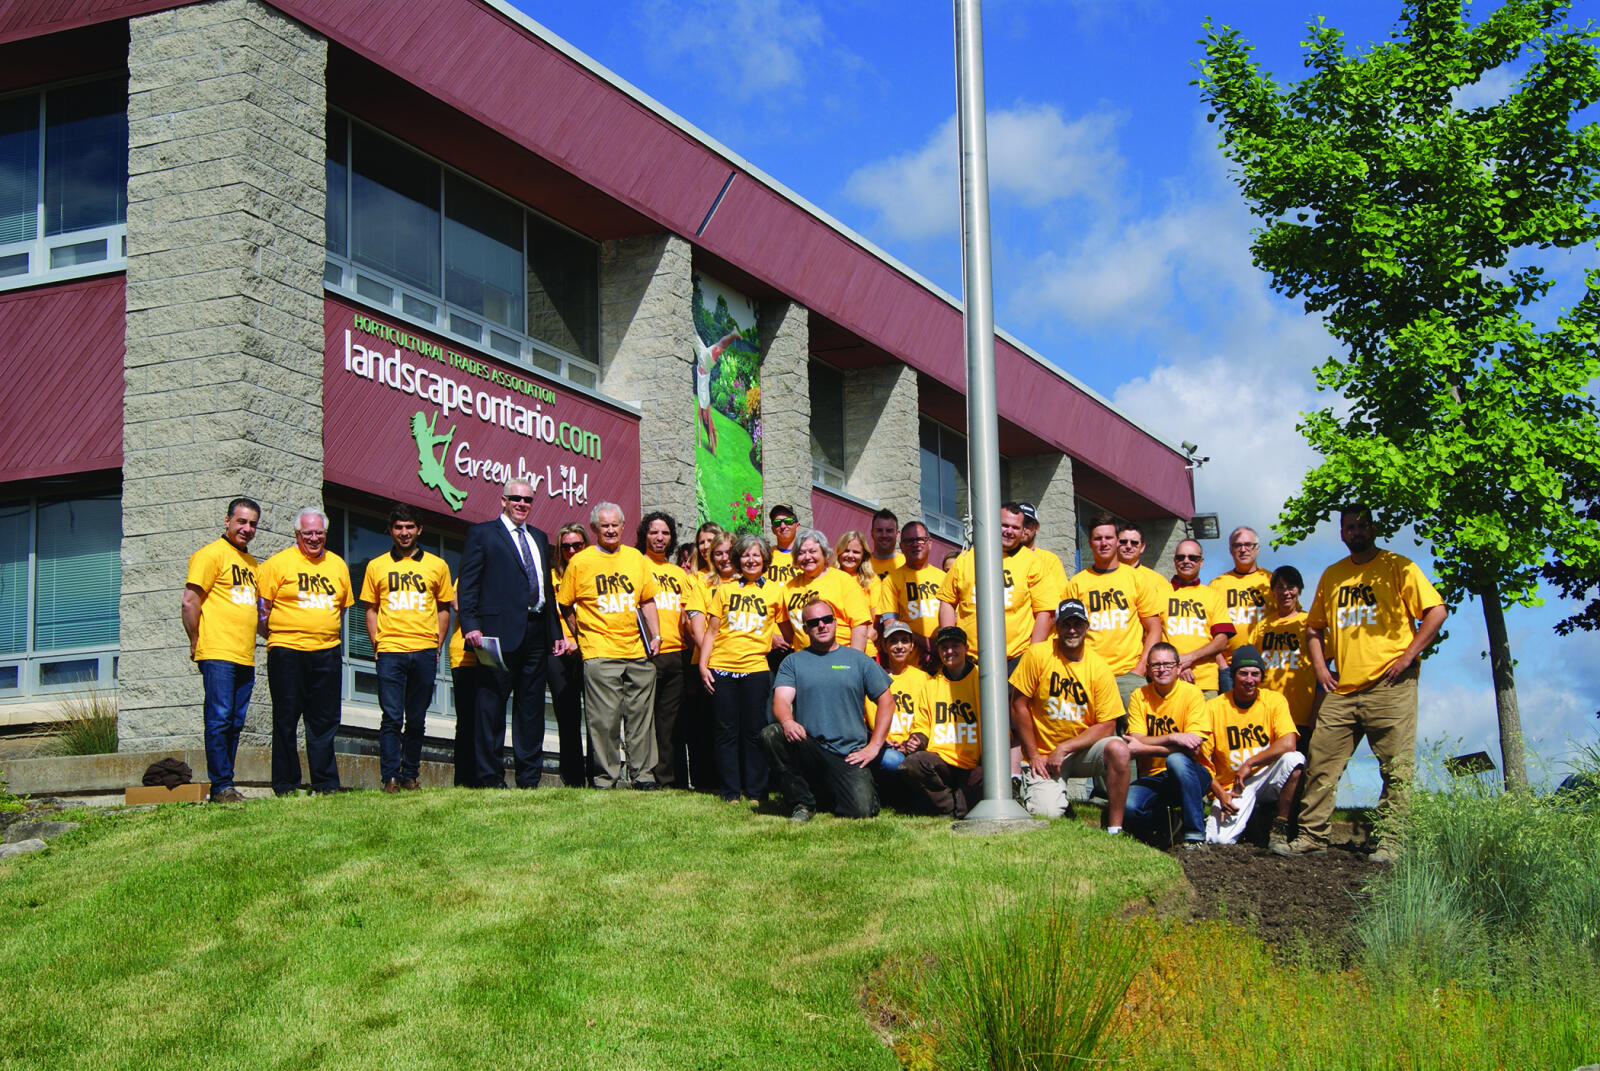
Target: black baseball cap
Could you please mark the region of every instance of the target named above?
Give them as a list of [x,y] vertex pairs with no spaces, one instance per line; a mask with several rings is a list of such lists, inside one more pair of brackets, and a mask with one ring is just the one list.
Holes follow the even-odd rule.
[[1065,599],[1059,603],[1056,612],[1057,621],[1076,619],[1087,622],[1090,620],[1089,615],[1083,602],[1077,599]]
[[1040,523],[1036,507],[1032,502],[1020,502],[1018,505],[1019,511],[1026,521],[1030,522],[1035,525],[1041,524]]
[[939,629],[934,638],[935,646],[948,641],[958,641],[964,644],[970,645],[969,637],[961,627],[954,625],[949,625]]
[[798,521],[798,515],[796,510],[792,506],[780,504],[772,507],[769,513],[769,522],[775,522],[782,517],[786,517]]

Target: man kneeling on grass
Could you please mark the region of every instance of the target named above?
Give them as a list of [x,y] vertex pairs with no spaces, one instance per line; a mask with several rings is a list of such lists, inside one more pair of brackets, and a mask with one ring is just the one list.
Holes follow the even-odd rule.
[[1265,665],[1259,650],[1249,643],[1237,648],[1232,656],[1233,688],[1205,705],[1209,734],[1203,749],[1213,770],[1212,790],[1216,798],[1206,824],[1206,841],[1216,844],[1233,844],[1243,832],[1258,800],[1278,803],[1268,846],[1279,852],[1286,846],[1289,813],[1300,784],[1305,758],[1297,749],[1297,734],[1287,703],[1282,694],[1260,687]]
[[[773,701],[774,723],[763,728],[758,740],[791,810],[791,822],[809,821],[820,806],[840,817],[862,818],[875,816],[880,808],[873,777],[868,767],[881,751],[893,720],[893,701],[886,672],[859,650],[837,645],[835,611],[829,602],[813,596],[801,608],[801,621],[810,643],[784,659],[776,674]],[[867,697],[877,704],[870,740],[862,711]]]

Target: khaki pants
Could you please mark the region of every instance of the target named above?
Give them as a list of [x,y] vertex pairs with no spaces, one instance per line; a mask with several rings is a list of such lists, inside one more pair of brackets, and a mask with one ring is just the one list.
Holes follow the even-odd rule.
[[624,780],[621,747],[625,732],[628,772],[636,783],[653,783],[658,756],[653,715],[656,669],[652,661],[595,658],[584,661],[584,712],[587,723],[595,787],[612,788]]
[[1365,737],[1378,761],[1383,783],[1380,805],[1392,811],[1403,807],[1406,788],[1414,767],[1417,717],[1418,674],[1415,665],[1394,685],[1379,682],[1360,692],[1346,695],[1328,694],[1323,699],[1307,758],[1300,827],[1303,836],[1322,845],[1328,841],[1337,784],[1358,743]]

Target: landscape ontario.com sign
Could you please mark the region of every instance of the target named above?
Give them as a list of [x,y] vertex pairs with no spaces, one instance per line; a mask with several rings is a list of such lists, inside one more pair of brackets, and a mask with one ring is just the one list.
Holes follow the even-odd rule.
[[586,520],[593,503],[609,500],[621,504],[631,518],[639,514],[640,426],[636,416],[400,323],[329,297],[325,298],[324,421],[324,475],[331,482],[476,522],[499,512],[501,486],[511,478],[524,478],[534,486],[534,521],[549,530],[572,519]]

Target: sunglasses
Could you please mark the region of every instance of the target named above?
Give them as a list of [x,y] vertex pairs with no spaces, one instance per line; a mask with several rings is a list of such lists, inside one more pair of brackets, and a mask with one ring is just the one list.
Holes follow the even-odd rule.
[[834,615],[826,615],[824,616],[811,618],[804,621],[805,628],[813,628],[821,626],[830,626],[834,625],[836,619]]
[[1203,555],[1195,554],[1175,554],[1174,561],[1190,561],[1199,562],[1203,560]]
[[1130,539],[1119,539],[1118,542],[1120,546],[1138,546],[1142,545],[1142,540]]
[[565,550],[581,550],[587,545],[581,541],[574,541],[572,542],[562,542],[561,547]]
[[506,495],[502,497],[507,501],[515,503],[531,503],[533,500],[531,496],[515,495]]
[[794,518],[780,518],[772,522],[774,528],[779,527],[794,526],[799,522]]

